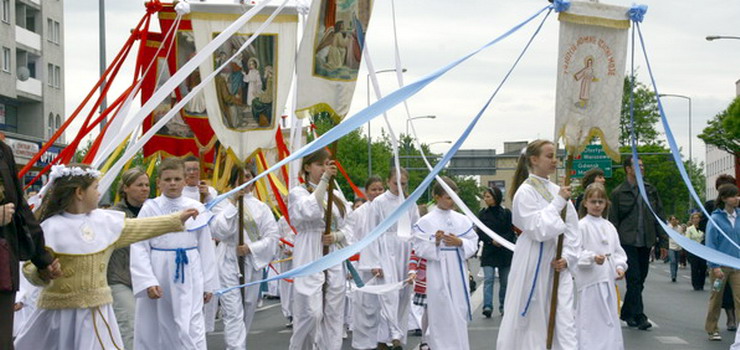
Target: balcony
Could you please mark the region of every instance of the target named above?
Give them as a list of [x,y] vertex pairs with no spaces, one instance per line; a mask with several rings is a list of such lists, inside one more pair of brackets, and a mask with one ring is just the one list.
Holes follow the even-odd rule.
[[39,34],[35,33],[24,28],[19,26],[16,26],[15,36],[16,42],[34,50],[41,51],[41,38]]
[[33,78],[29,78],[25,81],[16,80],[16,88],[18,92],[22,92],[26,94],[30,97],[34,97],[40,100],[43,96],[42,91],[42,83],[40,80]]
[[39,0],[28,0],[29,2],[38,6],[41,6],[41,1]]

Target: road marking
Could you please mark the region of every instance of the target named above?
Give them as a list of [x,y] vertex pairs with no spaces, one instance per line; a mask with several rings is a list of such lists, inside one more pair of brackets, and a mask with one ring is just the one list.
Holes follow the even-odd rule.
[[686,341],[678,337],[672,336],[656,336],[655,338],[660,342],[663,344],[674,345],[687,345],[690,344]]
[[280,303],[277,303],[273,304],[259,308],[256,310],[257,312],[267,310],[281,305]]
[[257,335],[265,332],[263,331],[265,330],[254,330],[256,331],[251,331],[247,334],[252,335]]
[[278,331],[277,333],[283,334],[292,333],[292,330],[290,329],[286,329],[284,330]]
[[481,305],[483,301],[483,289],[484,291],[483,281],[481,280],[478,287],[471,297],[470,303],[471,305],[471,312],[475,312]]

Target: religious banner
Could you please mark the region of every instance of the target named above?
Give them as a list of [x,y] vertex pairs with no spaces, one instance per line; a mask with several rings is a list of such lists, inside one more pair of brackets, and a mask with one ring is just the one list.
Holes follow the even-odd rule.
[[[186,109],[186,113],[205,113],[212,128],[221,143],[241,162],[254,155],[258,150],[275,148],[275,134],[289,94],[294,68],[296,50],[298,16],[294,9],[286,8],[271,21],[259,36],[252,38],[252,34],[266,21],[275,8],[268,6],[215,51],[213,58],[200,65],[199,76],[207,76],[233,56],[248,40],[253,39],[250,44],[215,77],[203,90],[203,97],[194,99]],[[192,28],[191,34],[195,50],[200,50],[244,12],[243,6],[235,4],[225,4],[214,7],[192,3],[189,17]]]
[[615,161],[619,161],[620,112],[621,111],[629,26],[628,8],[589,2],[577,2],[573,1],[568,11],[559,13],[560,26],[556,104],[556,120],[555,127],[556,139],[563,137],[568,154],[577,155],[590,143],[594,136],[598,136],[607,155]]
[[361,60],[365,38],[372,9],[372,0],[317,0],[312,2],[298,55],[297,70],[297,96],[296,113],[298,117],[312,116],[319,113],[326,113],[337,122],[348,113],[356,82]]

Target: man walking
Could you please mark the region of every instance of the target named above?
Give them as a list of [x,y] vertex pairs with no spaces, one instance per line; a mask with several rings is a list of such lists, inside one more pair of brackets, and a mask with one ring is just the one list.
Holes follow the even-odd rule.
[[[612,191],[609,219],[618,230],[621,244],[627,255],[629,268],[626,273],[626,284],[627,288],[621,313],[621,319],[627,322],[628,326],[646,330],[652,326],[644,312],[642,293],[649,268],[649,258],[651,247],[657,243],[663,260],[667,255],[668,237],[649,209],[639,193],[632,156],[627,156],[622,163],[626,173],[626,180]],[[650,204],[660,218],[664,220],[663,206],[655,187],[645,182],[645,188]],[[643,160],[639,160],[640,169],[644,175]]]

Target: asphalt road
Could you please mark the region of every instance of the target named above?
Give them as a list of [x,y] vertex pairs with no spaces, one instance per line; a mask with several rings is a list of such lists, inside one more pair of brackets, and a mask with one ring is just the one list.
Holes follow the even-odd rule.
[[[622,325],[626,349],[675,350],[701,350],[728,349],[734,338],[734,332],[726,331],[724,312],[720,319],[722,342],[709,341],[704,330],[704,323],[709,296],[709,285],[705,286],[705,291],[693,291],[690,282],[690,269],[680,269],[677,283],[671,283],[669,275],[669,265],[662,262],[653,262],[643,294],[646,306],[645,311],[653,325],[649,331],[642,331]],[[248,349],[287,349],[292,331],[285,327],[286,320],[281,314],[279,300],[265,300],[255,316],[253,326],[248,335]],[[501,318],[496,312],[491,319],[486,319],[481,315],[482,295],[482,284],[479,280],[479,287],[474,293],[471,301],[475,310],[473,320],[468,327],[471,349],[494,349]],[[219,321],[216,332],[208,334],[208,349],[225,349],[222,328]],[[420,341],[419,337],[409,336],[408,350],[417,348]],[[477,275],[479,260],[473,258],[470,263],[473,274]],[[344,342],[343,349],[351,349],[351,332]],[[621,282],[620,291],[624,294],[625,286]],[[499,289],[497,280],[495,289]],[[496,302],[495,309],[499,308]]]

